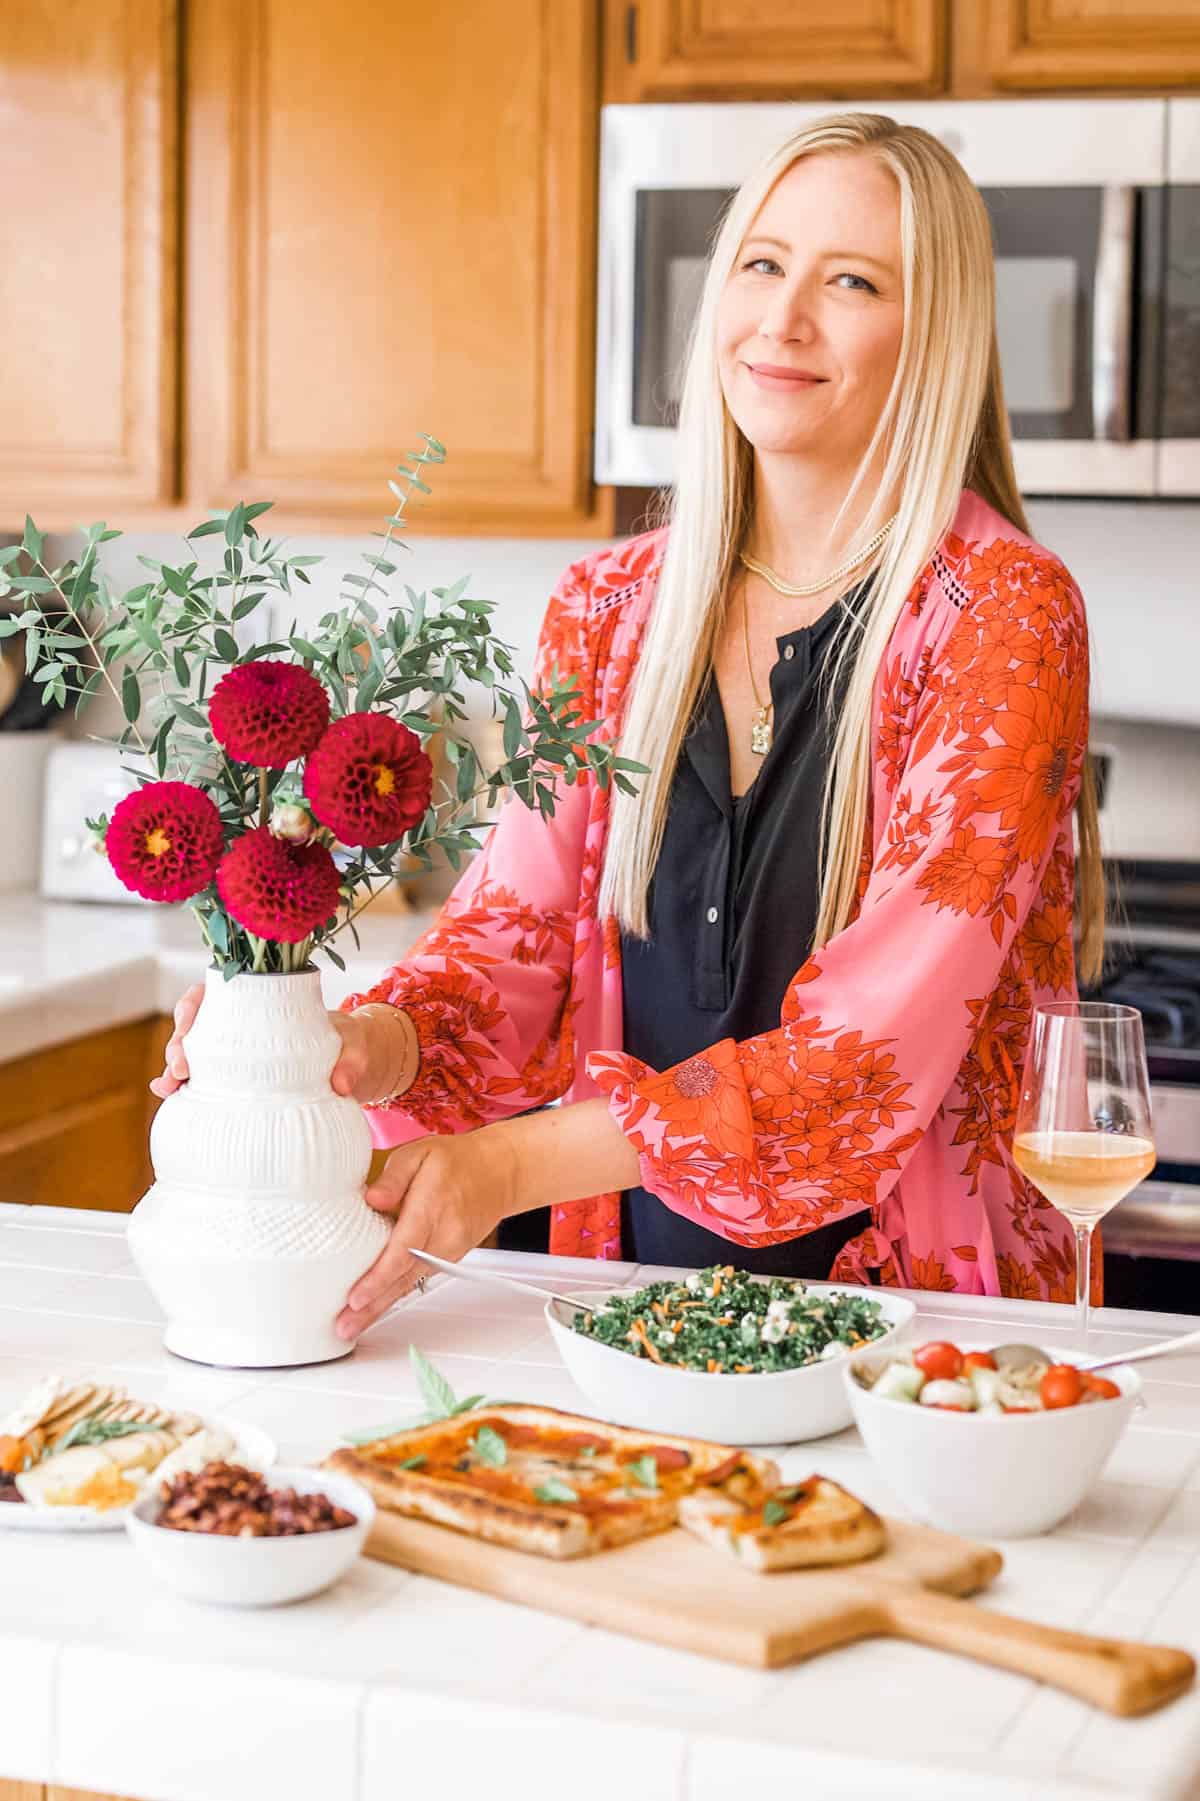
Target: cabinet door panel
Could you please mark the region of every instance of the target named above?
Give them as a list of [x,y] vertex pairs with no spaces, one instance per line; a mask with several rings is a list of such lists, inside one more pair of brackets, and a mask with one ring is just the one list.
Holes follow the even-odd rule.
[[199,501],[275,497],[289,510],[375,523],[391,505],[385,482],[398,458],[430,431],[450,453],[419,513],[423,523],[461,529],[577,526],[589,515],[597,73],[596,0],[460,0],[451,8],[377,7],[368,0],[214,0],[194,11],[189,42],[190,165],[187,489]]
[[954,91],[965,95],[1002,91],[1178,89],[1200,85],[1200,9],[1195,0],[956,0],[954,14]]
[[632,7],[623,0],[608,0],[606,19],[606,97],[613,100],[733,99],[861,96],[892,93],[928,94],[939,91],[944,81],[945,0],[808,0],[801,6],[794,0],[640,0]]
[[176,376],[176,7],[171,0],[0,0],[0,166],[4,171],[4,254],[0,261],[0,329],[4,344],[4,380],[0,388],[0,499],[11,513],[27,508],[52,516],[71,506],[118,515],[120,503],[151,504],[172,498],[175,486]]

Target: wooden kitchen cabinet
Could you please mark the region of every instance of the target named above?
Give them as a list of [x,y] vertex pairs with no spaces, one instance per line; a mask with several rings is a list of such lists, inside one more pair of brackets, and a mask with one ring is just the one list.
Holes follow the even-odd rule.
[[457,0],[453,7],[378,6],[371,0],[206,0],[187,10],[186,417],[184,493],[215,504],[274,497],[282,511],[369,530],[389,512],[392,467],[426,430],[446,443],[449,460],[429,477],[434,497],[413,507],[422,530],[569,533],[597,521],[590,478],[594,319],[595,202],[599,95],[599,0]]
[[177,435],[177,20],[175,0],[0,0],[0,166],[3,170],[4,253],[0,260],[0,334],[5,374],[0,387],[0,525],[19,525],[26,507],[89,519],[168,502],[174,495]]
[[0,1064],[0,1202],[70,1206],[122,1212],[131,1211],[151,1182],[147,1134],[158,1099],[148,1091],[148,1080],[162,1069],[162,1051],[172,1027],[169,1018],[154,1016],[91,1034]]
[[1024,93],[1180,90],[1200,86],[1200,3],[1196,0],[953,0],[952,92],[963,96]]
[[121,1797],[95,1792],[62,1787],[61,1785],[6,1780],[0,1777],[0,1801],[122,1801]]
[[740,100],[935,94],[945,89],[948,0],[771,0],[605,0],[605,97],[607,101]]

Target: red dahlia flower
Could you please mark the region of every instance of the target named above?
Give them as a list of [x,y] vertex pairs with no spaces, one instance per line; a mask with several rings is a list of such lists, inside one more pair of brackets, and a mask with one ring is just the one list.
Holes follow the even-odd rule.
[[281,768],[314,749],[331,719],[328,691],[314,675],[300,665],[278,660],[263,659],[235,666],[219,681],[209,701],[209,721],[215,738],[237,760],[269,768]]
[[230,916],[255,936],[281,942],[298,943],[335,913],[339,899],[339,875],[329,850],[319,843],[300,845],[276,837],[266,825],[246,831],[236,839],[216,870],[218,890]]
[[363,847],[383,846],[398,839],[422,818],[429,804],[432,786],[432,763],[415,732],[383,713],[353,713],[333,722],[305,764],[304,793],[316,817],[344,844]]
[[193,784],[171,781],[151,782],[125,796],[114,809],[105,838],[105,848],[112,868],[125,886],[145,898],[162,902],[182,901],[196,894],[211,881],[223,851],[223,831],[218,810],[207,794]]

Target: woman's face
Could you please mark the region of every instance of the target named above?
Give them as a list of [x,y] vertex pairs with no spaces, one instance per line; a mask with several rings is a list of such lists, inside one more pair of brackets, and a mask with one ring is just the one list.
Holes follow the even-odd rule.
[[888,393],[898,360],[903,322],[899,191],[891,173],[869,154],[814,154],[798,161],[778,180],[746,234],[719,303],[717,334],[720,375],[726,404],[739,429],[761,455],[819,451],[823,458],[855,464],[867,446]]

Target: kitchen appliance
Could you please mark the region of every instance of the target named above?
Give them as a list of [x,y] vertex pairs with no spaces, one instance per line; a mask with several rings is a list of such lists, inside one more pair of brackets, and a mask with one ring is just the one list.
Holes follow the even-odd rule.
[[1143,1016],[1157,1157],[1155,1172],[1102,1220],[1106,1303],[1200,1314],[1200,800],[1200,730],[1104,719],[1093,723],[1093,741],[1101,756],[1104,781],[1100,823],[1110,904],[1105,975],[1091,997],[1138,1007]]
[[114,745],[57,740],[45,763],[40,880],[40,893],[46,899],[118,902],[155,906],[122,885],[86,825],[86,819],[111,814],[115,806],[136,784],[136,778],[122,769],[124,754]]
[[[1027,494],[1200,494],[1200,100],[1033,100],[907,103],[855,101],[853,110],[880,111],[933,132],[957,155],[989,206],[996,250],[998,335],[1020,484]],[[714,232],[729,197],[755,161],[803,125],[844,104],[609,105],[602,123],[595,474],[598,482],[646,488],[672,482],[683,360]]]

